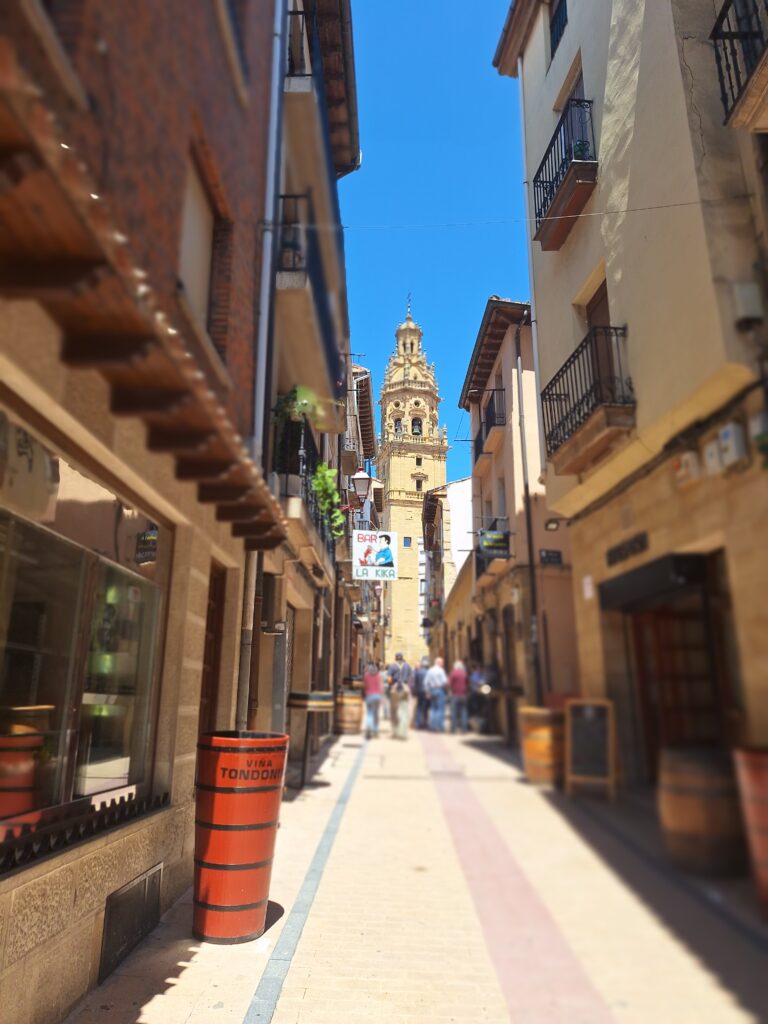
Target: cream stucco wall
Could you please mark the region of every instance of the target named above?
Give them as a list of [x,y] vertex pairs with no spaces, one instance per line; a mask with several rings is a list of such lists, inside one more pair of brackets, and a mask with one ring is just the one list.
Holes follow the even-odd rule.
[[723,128],[714,61],[707,39],[715,15],[708,5],[674,4],[682,28],[690,34],[679,54],[671,5],[629,0],[593,0],[569,7],[569,23],[551,65],[547,66],[548,28],[544,4],[523,58],[524,117],[528,180],[532,180],[554,131],[560,113],[555,108],[574,65],[581,61],[585,96],[593,101],[593,123],[599,163],[598,184],[582,215],[559,252],[543,252],[535,241],[532,248],[542,387],[550,380],[585,335],[584,305],[605,275],[613,326],[627,326],[626,352],[637,399],[637,430],[617,453],[580,479],[546,476],[551,503],[566,515],[574,513],[662,448],[669,436],[723,402],[756,375],[751,342],[733,328],[733,282],[754,279],[755,246],[751,212],[735,134]]

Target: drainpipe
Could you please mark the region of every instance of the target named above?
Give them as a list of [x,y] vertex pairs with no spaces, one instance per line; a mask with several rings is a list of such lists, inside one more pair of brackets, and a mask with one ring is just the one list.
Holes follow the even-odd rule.
[[526,441],[523,390],[523,375],[520,334],[523,325],[519,323],[516,326],[515,341],[518,395],[519,422],[524,492],[524,504],[527,540],[530,599],[530,630],[531,648],[536,704],[540,707],[544,705],[538,630],[538,602],[534,543]]
[[[536,393],[540,397],[542,389],[540,371],[533,264],[533,239],[530,232],[533,221],[531,208],[530,189],[527,179],[527,150],[525,124],[525,98],[522,56],[518,56],[517,64],[518,80],[520,84],[521,139],[523,172],[526,177],[524,190],[525,198],[527,245],[528,243],[529,298],[531,313],[531,325]],[[537,411],[540,464],[543,471],[546,467],[545,436],[541,403],[537,396]]]
[[[272,68],[267,142],[264,210],[261,237],[261,265],[254,379],[252,458],[267,472],[264,455],[267,413],[267,390],[272,378],[272,334],[275,250],[276,244],[277,199],[281,167],[280,163],[286,27],[287,15],[286,0],[275,0],[272,45]],[[252,672],[253,658],[254,616],[256,597],[263,569],[263,558],[255,552],[246,552],[236,711],[236,729],[247,730],[250,709],[252,719],[258,706],[258,670],[254,679]],[[256,629],[260,628],[260,621],[256,621]]]

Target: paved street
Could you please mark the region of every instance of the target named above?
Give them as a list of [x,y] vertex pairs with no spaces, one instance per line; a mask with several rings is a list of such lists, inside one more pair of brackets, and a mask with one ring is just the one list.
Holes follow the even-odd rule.
[[271,897],[285,912],[259,941],[238,946],[201,945],[190,938],[191,905],[186,897],[168,915],[160,927],[69,1017],[69,1024],[257,1024],[322,1024],[326,1021],[438,1022],[461,1021],[592,1024],[610,1021],[703,1024],[768,1020],[768,930],[757,921],[746,882],[713,885],[681,877],[666,867],[658,849],[649,806],[626,802],[613,809],[596,800],[572,801],[527,786],[505,748],[489,738],[413,735],[405,744],[383,737],[364,745],[357,737],[340,737],[310,787],[284,804]]

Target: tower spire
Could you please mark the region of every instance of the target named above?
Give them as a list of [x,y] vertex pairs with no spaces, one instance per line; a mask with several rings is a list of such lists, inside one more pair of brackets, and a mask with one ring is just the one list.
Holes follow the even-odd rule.
[[412,319],[411,307],[412,305],[412,294],[410,290],[407,295],[407,314],[406,319]]

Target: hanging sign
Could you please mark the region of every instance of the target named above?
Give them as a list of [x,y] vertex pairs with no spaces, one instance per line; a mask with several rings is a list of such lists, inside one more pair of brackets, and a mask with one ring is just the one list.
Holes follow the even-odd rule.
[[354,530],[353,535],[353,578],[363,580],[394,580],[398,578],[397,567],[397,548],[398,534],[389,532],[364,530]]
[[495,559],[505,559],[509,558],[509,531],[496,531],[480,530],[478,533],[478,543],[477,550],[479,555],[487,561],[491,561]]

